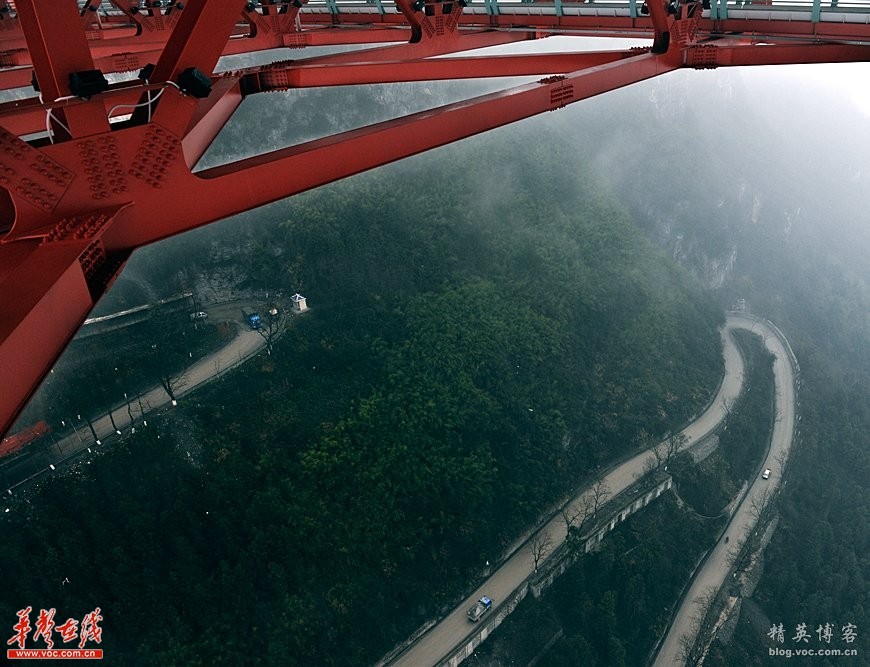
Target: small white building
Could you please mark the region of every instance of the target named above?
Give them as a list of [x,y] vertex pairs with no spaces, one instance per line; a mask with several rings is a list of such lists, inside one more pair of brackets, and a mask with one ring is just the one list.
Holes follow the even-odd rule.
[[305,297],[298,293],[295,293],[291,298],[292,305],[292,309],[296,312],[300,313],[306,311],[308,308]]

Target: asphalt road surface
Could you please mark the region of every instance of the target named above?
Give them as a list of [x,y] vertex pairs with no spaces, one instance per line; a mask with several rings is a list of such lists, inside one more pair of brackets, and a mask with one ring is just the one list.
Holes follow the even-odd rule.
[[[719,587],[729,571],[724,537],[729,535],[730,547],[738,546],[754,524],[751,508],[753,499],[759,501],[767,489],[773,490],[779,483],[778,462],[780,455],[788,456],[794,425],[794,369],[787,351],[777,336],[762,323],[736,316],[729,316],[722,336],[725,373],[716,396],[703,414],[681,432],[687,438],[683,448],[691,448],[718,426],[741,391],[744,378],[743,361],[730,334],[732,328],[750,329],[763,336],[766,346],[775,356],[776,417],[770,450],[764,466],[773,470],[770,480],[757,479],[735,512],[725,534],[697,575],[677,614],[655,663],[658,667],[679,664],[680,637],[690,631],[695,610],[694,600],[711,586]],[[514,551],[479,588],[395,659],[391,664],[416,667],[437,664],[474,629],[465,613],[483,594],[493,598],[495,605],[509,597],[533,571],[534,563],[530,549],[522,548]],[[181,397],[243,360],[265,344],[263,337],[255,331],[243,328],[228,345],[190,366],[179,381],[177,395]],[[643,474],[646,463],[655,459],[649,449],[613,467],[603,478],[612,498],[630,486]],[[55,461],[60,461],[92,445],[89,429],[85,428],[60,440],[51,448]],[[538,530],[556,546],[567,537],[564,521],[558,514]],[[141,396],[145,414],[169,404],[170,399],[162,387],[155,387]],[[101,440],[116,432],[107,415],[94,422],[94,427]],[[126,430],[131,425],[126,403],[112,413],[118,428]],[[134,421],[139,424],[143,418],[137,400],[131,400]],[[578,506],[591,491],[589,487],[576,495],[571,503]],[[7,486],[14,474],[7,470]],[[238,308],[232,305],[233,315]]]
[[[534,563],[530,549],[522,548],[515,551],[480,587],[396,658],[390,665],[413,667],[421,667],[435,665],[444,658],[474,629],[466,615],[467,610],[483,595],[491,597],[496,605],[508,598],[534,570]],[[704,413],[681,432],[687,438],[683,448],[692,447],[717,427],[741,391],[744,377],[743,360],[727,328],[722,333],[725,370],[723,379],[716,396]],[[631,486],[643,473],[646,462],[654,459],[650,450],[646,450],[609,470],[604,479],[612,497]],[[538,531],[549,536],[552,545],[558,545],[566,539],[566,529],[563,519],[558,514]],[[571,503],[579,504],[584,496],[592,492],[587,488],[580,492]]]
[[747,534],[755,529],[756,518],[753,513],[753,504],[761,503],[765,495],[773,492],[781,481],[781,468],[790,451],[795,423],[795,369],[788,351],[775,333],[762,322],[738,316],[729,316],[727,322],[728,328],[744,328],[762,336],[766,347],[776,358],[774,362],[776,416],[769,451],[762,468],[769,468],[772,472],[770,478],[765,480],[758,476],[735,511],[722,537],[697,573],[675,617],[654,663],[655,667],[668,667],[685,664],[681,656],[681,639],[684,635],[694,640],[693,621],[698,612],[696,600],[713,587],[718,590],[729,573],[728,556],[730,550],[740,548]]
[[[244,360],[265,345],[264,337],[241,323],[242,309],[237,303],[207,309],[212,319],[226,319],[239,322],[239,332],[227,345],[192,364],[177,380],[175,393],[179,400],[185,395]],[[12,488],[34,476],[51,471],[50,467],[94,445],[93,437],[85,422],[77,424],[77,432],[58,439],[54,445],[39,454],[14,460],[3,466],[1,479],[5,489]],[[136,396],[130,395],[130,407],[134,423],[140,427],[150,412],[160,409],[170,404],[170,397],[159,384],[141,395],[141,404]],[[101,441],[116,433],[108,414],[93,421],[94,430]],[[112,418],[119,429],[125,433],[131,428],[131,421],[126,402],[112,412]]]

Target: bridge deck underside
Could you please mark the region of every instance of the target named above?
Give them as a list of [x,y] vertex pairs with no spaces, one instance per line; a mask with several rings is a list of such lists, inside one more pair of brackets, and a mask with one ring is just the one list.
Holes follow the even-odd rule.
[[[754,4],[667,1],[510,3],[487,0],[396,0],[246,3],[239,0],[194,0],[147,5],[132,1],[0,0],[0,89],[29,89],[29,95],[0,105],[0,361],[5,386],[0,398],[0,431],[6,431],[83,320],[137,247],[410,155],[681,68],[709,68],[740,65],[867,61],[870,57],[870,5],[862,3],[822,7],[820,3]],[[516,76],[537,78],[530,83],[298,145],[195,172],[196,163],[247,96],[306,87]],[[644,40],[642,48],[515,55],[474,55],[477,49],[542,39],[552,35],[629,37]],[[276,49],[365,44],[356,50],[217,72],[221,56]],[[109,83],[104,74],[140,72]]]

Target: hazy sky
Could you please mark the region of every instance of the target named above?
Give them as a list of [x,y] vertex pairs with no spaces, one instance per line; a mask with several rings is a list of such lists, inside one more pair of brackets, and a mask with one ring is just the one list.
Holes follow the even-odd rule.
[[[791,65],[731,68],[738,71],[747,85],[765,87],[772,81],[789,83],[797,87],[824,92],[847,93],[864,114],[870,116],[870,63],[846,63],[841,64]],[[618,50],[649,45],[649,40],[581,37],[550,37],[543,40],[530,41],[478,50],[462,55],[477,55],[489,53],[527,53],[561,51]]]

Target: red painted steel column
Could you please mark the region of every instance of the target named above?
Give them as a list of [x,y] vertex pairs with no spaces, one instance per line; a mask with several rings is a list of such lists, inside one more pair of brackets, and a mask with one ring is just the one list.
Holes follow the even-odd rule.
[[0,373],[4,387],[0,393],[0,433],[8,430],[12,420],[25,405],[27,400],[79,327],[95,302],[78,257],[87,243],[57,244],[42,245],[37,241],[0,245],[0,265],[5,269],[15,267],[0,278],[0,292],[2,299],[0,306]]
[[380,61],[321,65],[294,64],[264,68],[245,77],[254,80],[246,89],[256,88],[257,92],[290,88],[319,87],[419,81],[449,80],[564,74],[637,56],[637,51],[601,51],[592,52],[425,59],[409,61]]
[[236,23],[240,19],[244,0],[191,0],[185,7],[177,24],[166,44],[150,78],[152,82],[159,83],[175,79],[182,70],[195,66],[207,75],[211,75]]
[[[152,83],[175,82],[184,70],[194,68],[207,77],[211,75],[240,15],[244,4],[243,0],[192,0],[185,8],[149,78]],[[178,136],[184,132],[195,109],[195,100],[183,98],[170,88],[162,95],[152,116],[153,120]]]
[[209,97],[199,102],[195,111],[194,115],[182,141],[182,147],[186,164],[192,166],[196,164],[214,140],[225,124],[241,103],[243,98],[239,85],[239,79],[235,77],[224,77],[217,80]]
[[[20,20],[43,98],[48,102],[71,95],[69,75],[94,69],[93,60],[83,32],[77,29],[70,30],[70,26],[76,26],[79,22],[76,0],[18,0],[16,4]],[[92,108],[88,105],[81,105],[57,113],[61,121],[54,123],[55,132],[65,131],[61,124],[65,124],[73,136],[83,136],[100,133],[109,129],[107,118],[96,107]]]

